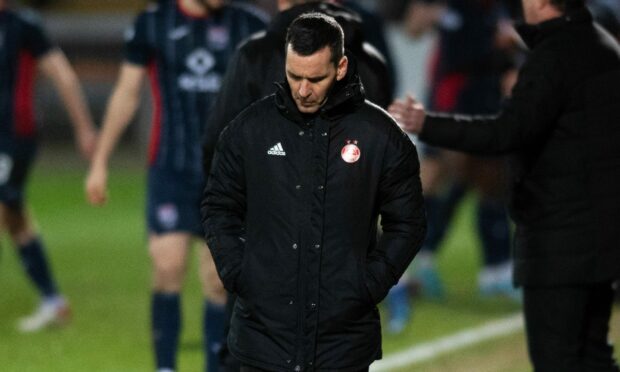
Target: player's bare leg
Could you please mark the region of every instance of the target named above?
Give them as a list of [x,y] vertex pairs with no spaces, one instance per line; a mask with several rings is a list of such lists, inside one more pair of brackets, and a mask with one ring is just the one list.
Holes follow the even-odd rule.
[[191,240],[191,236],[186,233],[170,233],[159,235],[151,235],[149,239],[149,252],[151,257],[153,268],[153,291],[167,293],[177,293],[181,291],[186,271],[188,252]]

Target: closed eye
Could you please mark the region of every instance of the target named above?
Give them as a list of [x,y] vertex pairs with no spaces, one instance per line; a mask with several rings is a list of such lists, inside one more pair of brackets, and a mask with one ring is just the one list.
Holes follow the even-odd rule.
[[303,77],[295,74],[289,71],[287,71],[288,78],[294,81],[300,81],[306,79],[311,83],[315,84],[320,82],[326,79],[328,75],[314,77],[306,78]]
[[302,77],[294,74],[290,72],[287,71],[287,74],[290,79],[296,81],[301,81],[302,79]]
[[312,83],[318,83],[324,80],[327,76],[321,76],[319,77],[309,78],[308,81]]

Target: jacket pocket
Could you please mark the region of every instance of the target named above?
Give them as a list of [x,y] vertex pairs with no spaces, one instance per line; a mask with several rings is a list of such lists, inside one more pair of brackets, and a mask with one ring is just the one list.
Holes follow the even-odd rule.
[[247,263],[247,254],[244,254],[242,261],[241,260],[239,271],[237,276],[235,279],[234,284],[235,292],[238,296],[243,297],[247,293],[246,278],[246,273],[248,264]]
[[357,265],[358,281],[358,294],[363,303],[368,304],[374,306],[376,304],[366,283],[366,269],[365,264],[361,263],[358,261]]

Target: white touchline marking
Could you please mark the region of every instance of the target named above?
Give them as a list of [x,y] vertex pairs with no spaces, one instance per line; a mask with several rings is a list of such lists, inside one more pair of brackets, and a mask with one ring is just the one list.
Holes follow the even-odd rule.
[[447,353],[492,339],[516,333],[523,329],[524,323],[522,312],[503,318],[488,322],[480,326],[469,329],[431,341],[415,345],[408,349],[388,355],[383,359],[372,364],[370,368],[371,372],[389,371],[397,368],[401,368],[427,361]]

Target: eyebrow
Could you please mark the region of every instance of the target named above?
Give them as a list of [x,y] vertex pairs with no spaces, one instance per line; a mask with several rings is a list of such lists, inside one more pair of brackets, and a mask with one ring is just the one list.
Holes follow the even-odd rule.
[[[320,75],[322,76],[309,77],[305,78],[306,79],[312,82],[318,82],[326,78],[327,78],[328,75]],[[288,70],[287,69],[287,73],[292,79],[296,80],[300,80],[305,79],[302,77],[300,76]]]

